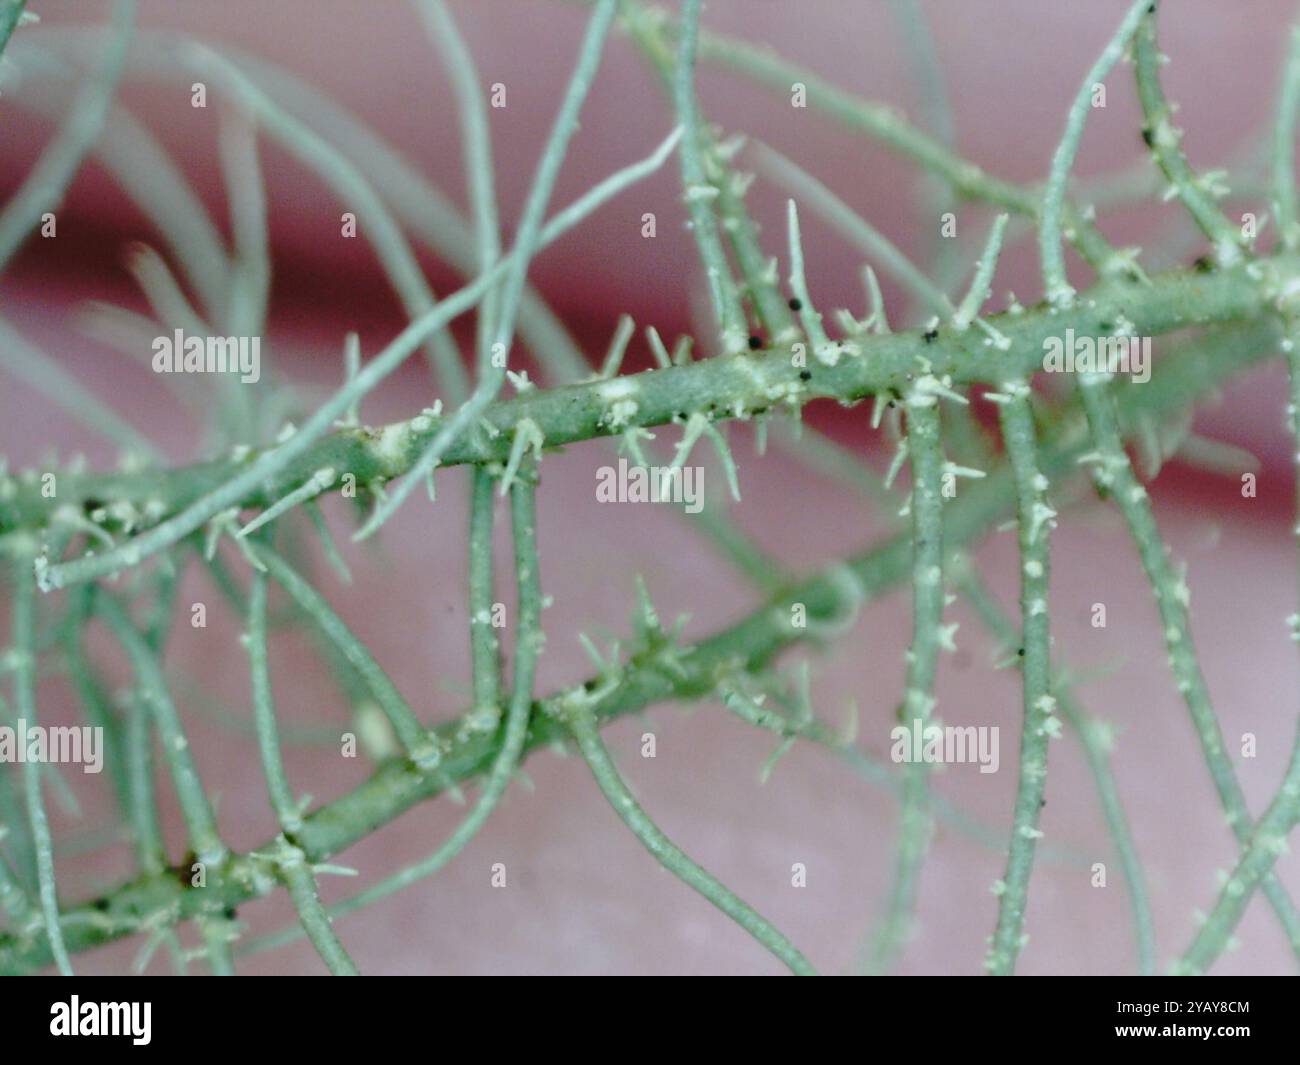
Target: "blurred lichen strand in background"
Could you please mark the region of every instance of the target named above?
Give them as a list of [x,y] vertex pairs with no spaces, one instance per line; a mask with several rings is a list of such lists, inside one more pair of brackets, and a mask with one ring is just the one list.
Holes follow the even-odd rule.
[[[1262,247],[1254,214],[1234,220],[1219,206],[1231,176],[1192,170],[1161,82],[1157,3],[1127,7],[1097,62],[1078,61],[1079,87],[1042,185],[1008,183],[957,155],[942,75],[915,0],[891,3],[927,103],[920,125],[755,46],[706,31],[697,0],[671,12],[632,0],[595,0],[507,245],[496,198],[487,83],[443,0],[413,4],[451,83],[462,139],[468,218],[360,122],[280,67],[175,32],[135,31],[133,0],[115,0],[102,38],[34,28],[41,5],[0,0],[0,36],[8,67],[33,83],[75,61],[83,79],[31,172],[0,212],[0,268],[54,215],[66,188],[93,153],[157,229],[166,254],[139,247],[127,261],[152,315],[116,312],[118,326],[211,354],[214,340],[262,337],[270,298],[270,236],[258,145],[265,139],[318,174],[371,245],[410,323],[370,356],[350,337],[329,397],[310,401],[272,366],[206,380],[211,459],[177,467],[64,368],[0,319],[0,372],[24,380],[123,451],[117,471],[63,465],[0,473],[0,535],[10,619],[4,726],[38,729],[37,679],[53,671],[69,677],[86,724],[102,734],[106,790],[133,845],[136,870],[116,884],[76,885],[59,873],[45,796],[68,791],[59,766],[9,753],[0,769],[0,972],[73,971],[78,951],[138,936],[141,968],[163,946],[180,971],[199,960],[219,974],[238,971],[241,956],[307,936],[333,974],[357,974],[344,917],[432,874],[456,858],[490,817],[532,750],[571,744],[622,822],[665,868],[713,903],[795,974],[816,971],[797,944],[663,831],[634,795],[601,736],[601,725],[659,702],[711,700],[781,744],[815,747],[900,797],[892,882],[858,957],[863,971],[894,972],[909,946],[936,819],[1006,853],[984,967],[1011,975],[1024,945],[1043,805],[1054,740],[1065,733],[1082,746],[1130,905],[1133,948],[1112,965],[1151,974],[1161,965],[1143,868],[1110,765],[1111,733],[1081,707],[1065,648],[1051,639],[1051,535],[1084,476],[1126,524],[1160,617],[1170,670],[1240,854],[1190,943],[1160,945],[1176,973],[1207,972],[1223,952],[1257,889],[1300,959],[1300,911],[1273,867],[1300,815],[1300,737],[1274,798],[1260,814],[1249,810],[1197,657],[1183,572],[1165,545],[1126,441],[1141,442],[1149,473],[1186,441],[1158,435],[1221,386],[1281,350],[1291,373],[1291,421],[1300,405],[1300,242],[1292,138],[1300,93],[1300,36],[1292,39],[1276,102],[1270,180],[1260,192],[1277,241]],[[549,451],[603,437],[635,465],[680,473],[696,447],[713,448],[733,498],[743,488],[724,427],[739,420],[779,434],[783,449],[901,518],[891,537],[816,572],[793,574],[738,528],[720,498],[688,517],[755,588],[753,612],[711,635],[688,642],[637,577],[630,633],[605,651],[583,636],[597,670],[587,681],[547,695],[534,689],[548,595],[534,509]],[[321,555],[347,580],[349,547],[334,542],[320,504],[333,495],[361,503],[354,540],[367,540],[453,466],[470,467],[466,583],[471,691],[464,715],[436,724],[403,694],[322,589],[304,536],[319,537]],[[588,359],[527,279],[537,253],[672,160],[702,273],[709,325],[670,351],[652,328],[653,369],[622,372],[635,323],[624,316],[603,359]],[[922,268],[803,167],[764,145],[710,125],[696,91],[698,63],[723,67],[882,145],[922,169],[937,220],[976,204],[994,211],[976,260],[942,237]],[[256,746],[279,835],[238,851],[197,768],[165,657],[182,571],[203,569],[242,620]],[[964,598],[1023,681],[1023,711],[1014,803],[1000,829],[976,821],[931,790],[931,762],[917,750],[897,767],[866,753],[897,725],[928,740],[942,731],[934,687],[942,656],[956,647],[948,606]],[[1098,208],[1071,195],[1071,168],[1108,77],[1133,69],[1150,163],[1204,236],[1194,267],[1157,271],[1138,248],[1112,246],[1096,225]],[[374,711],[357,729],[378,763],[366,783],[322,805],[296,792],[282,758],[268,629],[293,626],[317,643],[348,698]],[[795,644],[826,645],[890,587],[910,582],[912,624],[896,718],[873,723],[869,745],[814,712],[807,660],[779,668],[778,655]],[[585,176],[589,192],[559,205],[554,190],[611,34],[627,34],[661,82],[664,120],[624,168]],[[220,157],[233,235],[229,248],[169,157],[115,95],[137,73],[220,102]],[[421,801],[446,794],[466,802],[459,826],[431,853],[327,907],[317,880],[349,871],[329,861]],[[866,316],[816,306],[800,218],[820,217],[865,256]],[[1052,339],[1122,342],[1178,333],[1148,379],[1081,362],[1072,388],[1034,387]],[[888,476],[799,419],[817,398],[858,407],[898,445]],[[360,421],[362,401],[419,351],[427,357],[435,401],[378,428]],[[968,551],[1004,520],[1016,525],[1020,563],[1019,617],[1004,614]],[[1030,307],[989,303],[1003,245],[1036,233],[1044,299]],[[789,194],[786,241],[767,247],[746,205],[748,165]],[[515,606],[502,628],[493,555],[496,497],[509,498]],[[236,907],[285,888],[299,923],[252,938]],[[107,634],[134,675],[130,698],[114,702],[89,645]],[[184,856],[163,844],[155,750],[188,834]],[[410,239],[414,236],[467,278],[455,292],[434,293]],[[886,311],[876,271],[900,285],[915,306]],[[474,313],[474,356],[464,359],[450,327]],[[650,442],[654,427],[680,428],[680,444],[661,457]],[[191,921],[199,946],[180,941]]]

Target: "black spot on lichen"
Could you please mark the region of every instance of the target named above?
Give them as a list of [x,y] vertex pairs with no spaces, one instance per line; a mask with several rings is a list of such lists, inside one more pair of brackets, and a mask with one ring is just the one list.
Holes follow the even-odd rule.
[[1214,267],[1213,261],[1207,256],[1201,255],[1196,258],[1191,265],[1196,272],[1203,273],[1208,273],[1213,271]]
[[938,337],[938,330],[930,330],[923,334],[923,338],[926,343],[933,343]]
[[788,302],[788,306],[790,310],[797,312],[802,309],[802,302],[797,298],[791,298]]
[[808,370],[804,370],[799,373],[800,380],[805,381],[811,380],[812,376],[812,372]]
[[193,883],[194,866],[198,861],[197,856],[192,850],[185,854],[180,863],[169,870],[175,877],[182,887],[191,887]]
[[763,342],[762,338],[756,335],[750,335],[748,339],[748,346],[750,350],[758,350],[763,346]]
[[1148,148],[1152,148],[1154,144],[1154,139],[1152,130],[1148,127],[1144,126],[1141,130],[1141,136],[1144,143]]

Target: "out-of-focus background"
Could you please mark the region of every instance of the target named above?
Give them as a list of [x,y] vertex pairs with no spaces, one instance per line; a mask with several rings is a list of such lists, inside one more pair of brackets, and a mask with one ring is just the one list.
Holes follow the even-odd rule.
[[[772,972],[779,967],[725,917],[658,867],[604,804],[580,759],[541,752],[464,855],[437,876],[337,925],[363,972]],[[892,868],[896,804],[819,750],[798,746],[759,784],[770,740],[713,705],[654,708],[605,732],[644,806],[676,842],[774,921],[823,970],[844,971],[881,910]],[[1236,853],[1166,661],[1151,595],[1117,514],[1098,504],[1069,512],[1054,537],[1054,646],[1080,678],[1083,704],[1116,727],[1114,765],[1150,885],[1161,961],[1183,950]],[[1189,567],[1196,640],[1230,752],[1256,815],[1278,787],[1295,723],[1295,650],[1283,621],[1295,608],[1292,495],[1281,370],[1275,363],[1235,384],[1197,423],[1204,434],[1251,449],[1260,459],[1258,497],[1242,498],[1239,479],[1169,463],[1152,491],[1168,542]],[[223,98],[192,108],[190,77],[167,78],[149,33],[167,29],[289,68],[388,140],[457,205],[466,201],[454,95],[418,18],[400,0],[229,0],[222,4],[141,2],[138,45],[118,99],[169,148],[223,231],[228,221],[216,148]],[[578,631],[627,633],[635,573],[643,574],[663,615],[690,612],[689,637],[739,618],[758,601],[703,540],[665,507],[597,504],[593,471],[610,453],[591,443],[545,459],[539,503],[547,638],[540,693],[587,674]],[[59,208],[56,239],[31,238],[0,279],[0,312],[180,464],[205,456],[199,423],[143,364],[86,335],[89,300],[147,310],[123,263],[130,244],[159,238],[99,160],[91,159]],[[920,5],[934,36],[961,153],[1002,178],[1031,183],[1044,177],[1071,98],[1128,5],[1118,0],[1066,5],[1020,0],[937,0]],[[427,720],[446,720],[465,708],[469,677],[464,591],[465,475],[443,474],[435,506],[415,495],[373,549],[349,549],[354,585],[325,578],[324,591]],[[263,143],[275,275],[263,360],[321,393],[341,378],[343,335],[354,329],[371,355],[405,323],[367,242],[340,238],[341,202],[295,160]],[[596,362],[623,311],[667,337],[698,330],[697,350],[712,354],[675,161],[538,257],[530,278]],[[1279,0],[1179,0],[1160,15],[1165,80],[1194,166],[1259,165],[1254,145],[1270,119],[1293,5]],[[1055,743],[1042,828],[1064,859],[1039,858],[1027,918],[1023,973],[1131,972],[1135,962],[1128,904],[1077,742]],[[703,112],[727,132],[747,132],[798,161],[920,262],[938,226],[915,168],[810,110],[706,64],[698,81]],[[486,84],[506,85],[507,107],[490,112],[498,194],[507,231],[513,225],[577,49],[585,12],[564,0],[483,0],[451,4]],[[206,630],[179,625],[167,662],[226,841],[243,851],[265,841],[274,825],[247,725],[250,699],[238,624],[198,572],[189,573],[178,603],[210,605]],[[711,0],[704,26],[772,48],[844,89],[891,104],[922,125],[927,114],[893,3],[834,0]],[[795,571],[859,550],[885,527],[873,506],[772,451],[760,460],[748,429],[733,433],[744,496],[735,518]],[[0,106],[0,197],[18,188],[67,105],[106,3],[39,0],[40,24],[15,35]],[[961,604],[958,654],[943,658],[937,709],[944,722],[1002,728],[1001,771],[959,765],[937,775],[934,786],[973,818],[1009,825],[1020,709],[1018,675],[992,669],[997,650]],[[940,826],[924,875],[917,933],[900,967],[904,973],[976,973],[994,922],[1004,854]],[[614,33],[553,200],[562,204],[655,145],[674,124],[653,71],[631,41]],[[887,758],[910,623],[902,589],[870,608],[833,649],[813,657],[814,704],[833,723],[857,704],[861,746]],[[0,450],[15,468],[84,453],[92,466],[111,467],[115,453],[29,388],[0,375]],[[61,879],[92,893],[130,873],[130,846],[102,848],[107,780],[82,789],[83,818],[53,810]],[[347,728],[347,709],[305,640],[277,639],[272,664],[280,712],[295,725]],[[437,847],[465,811],[443,798],[415,809],[339,858],[370,881]],[[1107,108],[1093,110],[1075,173],[1083,179],[1144,164],[1129,65],[1109,78]],[[858,255],[807,211],[803,231],[810,286],[820,307],[863,310]],[[1099,219],[1114,243],[1202,250],[1159,194]],[[1256,898],[1218,972],[1287,972],[1295,967],[1271,912]],[[339,760],[334,745],[289,747],[293,783],[323,802],[361,781],[365,767]],[[417,357],[365,403],[369,423],[410,416],[435,398]],[[889,445],[866,430],[867,411],[816,404],[805,415],[880,467]],[[1041,295],[1032,241],[1005,252],[992,306],[1013,288],[1027,304]],[[1015,606],[1015,539],[995,533],[976,556],[1005,604]],[[770,251],[784,256],[784,192],[760,178],[748,196]],[[305,943],[239,960],[246,972],[320,972],[313,951]],[[71,724],[76,704],[57,676],[39,687],[43,716]],[[119,944],[78,958],[79,972],[120,972],[139,944]],[[260,931],[290,916],[285,899],[247,905],[239,916]],[[959,216],[962,246],[978,248],[990,215],[972,207]],[[451,291],[460,276],[431,254],[421,259],[437,292]],[[885,282],[887,306],[904,323],[905,293]],[[1278,873],[1300,891],[1300,862],[1284,856]],[[1108,862],[1108,887],[1091,887],[1091,861]],[[507,863],[509,887],[489,887],[492,863]],[[178,858],[184,833],[169,809],[167,833]],[[1236,759],[1245,732],[1258,737],[1258,756]],[[357,884],[325,877],[327,902]],[[655,732],[658,757],[640,758],[640,736]],[[124,685],[127,674],[104,643],[104,663]],[[645,211],[658,215],[656,239],[640,235]],[[638,333],[627,365],[651,361]],[[807,887],[791,887],[792,863],[807,865]],[[1107,628],[1088,622],[1096,602],[1107,604]]]

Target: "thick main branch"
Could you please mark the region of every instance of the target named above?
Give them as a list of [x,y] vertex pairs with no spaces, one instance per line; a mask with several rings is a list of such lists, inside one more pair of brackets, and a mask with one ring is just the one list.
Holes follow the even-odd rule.
[[[478,431],[466,435],[443,456],[441,466],[506,461],[519,423],[527,419],[540,431],[547,449],[620,432],[632,427],[654,427],[704,411],[712,419],[747,418],[825,397],[849,403],[877,394],[901,395],[928,362],[932,372],[958,384],[989,383],[1030,376],[1043,365],[1044,340],[1072,329],[1077,336],[1154,336],[1193,326],[1239,322],[1272,315],[1279,292],[1300,275],[1300,258],[1285,255],[1214,272],[1171,271],[1146,284],[1112,279],[1084,292],[1068,313],[1044,305],[987,319],[1011,344],[1002,351],[978,331],[939,328],[937,334],[915,331],[854,339],[860,354],[844,350],[832,366],[807,353],[797,361],[791,347],[706,360],[637,374],[523,393],[488,406]],[[88,514],[104,508],[104,527],[113,532],[120,512],[153,523],[179,512],[242,471],[260,452],[250,452],[174,470],[61,474],[56,498],[44,498],[38,476],[0,479],[0,535],[21,528],[44,528],[57,508],[70,505]],[[246,508],[267,506],[323,469],[333,469],[337,490],[351,473],[359,486],[379,484],[408,472],[445,420],[424,414],[379,428],[341,428],[311,447],[272,483],[251,492],[239,504]],[[130,504],[130,510],[114,511],[113,503]]]

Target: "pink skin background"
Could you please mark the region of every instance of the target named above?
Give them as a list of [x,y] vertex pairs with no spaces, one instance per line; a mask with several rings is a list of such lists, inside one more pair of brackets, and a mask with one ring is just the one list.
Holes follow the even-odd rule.
[[[723,916],[657,866],[604,803],[580,759],[536,754],[480,836],[441,874],[337,925],[363,972],[768,973],[781,968]],[[883,905],[893,866],[896,803],[819,750],[797,747],[759,784],[771,740],[709,703],[651,711],[605,729],[607,741],[643,804],[674,840],[772,919],[825,972],[846,971]],[[1080,677],[1086,708],[1117,726],[1114,768],[1146,868],[1162,964],[1184,948],[1237,853],[1167,666],[1153,601],[1121,521],[1098,503],[1068,512],[1054,538],[1054,649]],[[1252,449],[1261,459],[1257,498],[1242,499],[1239,479],[1169,464],[1152,493],[1174,555],[1189,562],[1196,644],[1251,811],[1261,812],[1281,779],[1295,723],[1295,652],[1283,620],[1297,608],[1290,462],[1281,367],[1275,361],[1229,389],[1197,422],[1203,433]],[[592,443],[546,459],[539,505],[548,644],[537,687],[543,693],[588,675],[577,632],[628,634],[634,573],[643,573],[663,615],[690,612],[689,638],[740,618],[758,599],[697,534],[664,508],[596,504],[593,472],[611,453]],[[143,0],[140,25],[176,29],[286,65],[364,119],[458,202],[465,203],[455,105],[436,55],[407,4],[290,0],[174,4]],[[961,152],[1001,177],[1028,182],[1044,177],[1071,98],[1127,5],[938,0],[925,5],[950,90]],[[125,245],[158,237],[94,161],[77,178],[59,211],[57,240],[32,239],[0,281],[0,304],[8,319],[181,464],[202,457],[200,427],[143,364],[85,338],[74,313],[92,298],[145,309],[121,262]],[[469,677],[464,596],[466,476],[444,473],[435,506],[414,495],[374,549],[346,548],[357,578],[349,588],[326,571],[322,588],[427,720],[446,720],[465,708]],[[340,202],[292,159],[264,145],[275,271],[265,357],[276,372],[324,391],[339,382],[345,331],[359,330],[368,357],[401,328],[403,317],[365,241],[339,239]],[[700,322],[701,276],[684,222],[675,161],[539,257],[530,276],[596,361],[622,311],[672,337]],[[1074,861],[1037,863],[1022,973],[1132,972],[1136,958],[1126,893],[1076,741],[1055,742],[1042,829]],[[1161,16],[1166,83],[1195,166],[1217,166],[1269,121],[1293,5],[1276,0],[1179,0]],[[168,665],[228,844],[246,851],[275,832],[253,743],[234,727],[251,713],[239,624],[200,573],[187,573]],[[487,83],[506,83],[509,106],[490,113],[503,220],[512,227],[582,34],[583,12],[557,0],[490,0],[452,5]],[[806,166],[916,258],[924,257],[933,229],[912,167],[817,115],[729,73],[705,68],[698,83],[710,119],[761,138]],[[704,24],[770,46],[843,87],[924,117],[889,5],[829,0],[712,0]],[[884,531],[874,507],[773,451],[760,462],[748,428],[732,432],[745,497],[734,516],[769,551],[800,572],[859,549]],[[1020,713],[1018,675],[992,669],[998,652],[963,604],[953,606],[959,652],[942,660],[937,709],[946,723],[1001,727],[1001,770],[989,776],[966,764],[936,774],[934,786],[972,817],[1009,824]],[[924,874],[917,932],[899,969],[906,973],[978,973],[1004,856],[940,824]],[[813,655],[813,699],[822,718],[835,723],[857,704],[862,747],[887,757],[910,622],[902,588],[872,606],[831,651]],[[645,154],[674,124],[654,77],[632,44],[615,34],[553,201],[565,203],[616,167]],[[128,74],[121,98],[164,140],[223,227],[226,213],[214,149],[221,99],[193,110],[187,85],[143,84]],[[85,452],[93,466],[110,467],[114,452],[25,386],[0,377],[0,448],[18,469]],[[443,799],[422,805],[337,858],[369,882],[434,849],[466,811]],[[347,709],[305,640],[283,635],[271,647],[278,708],[285,722],[347,727]],[[1143,158],[1130,67],[1121,64],[1109,80],[1107,108],[1094,110],[1075,172],[1087,176],[1134,166]],[[862,309],[858,255],[804,210],[809,284],[820,307]],[[0,194],[17,188],[52,129],[24,107],[35,80],[0,100]],[[1272,913],[1257,897],[1216,971],[1281,973],[1295,968]],[[327,802],[363,780],[367,767],[326,747],[290,747],[287,766],[297,788]],[[59,859],[69,901],[131,875],[129,843]],[[416,358],[365,403],[369,423],[408,417],[435,397]],[[1164,241],[1181,208],[1153,201],[1103,218],[1102,227],[1120,245]],[[817,404],[807,417],[881,465],[888,444],[866,431],[867,409]],[[76,780],[85,816],[71,819],[51,799],[56,834],[69,839],[108,826],[107,778]],[[995,308],[1011,287],[1030,303],[1041,293],[1032,241],[1008,249],[995,284]],[[991,536],[976,557],[1006,605],[1015,606],[1015,540],[1006,532]],[[750,196],[770,251],[784,253],[784,194],[760,178]],[[248,973],[323,971],[303,942],[238,963]],[[45,28],[102,21],[106,4],[37,2]],[[67,683],[55,676],[39,686],[43,719],[70,724],[77,714]],[[78,956],[79,972],[122,972],[137,946],[132,942]],[[239,918],[262,931],[291,917],[286,898],[246,905]],[[167,780],[159,778],[173,860],[185,851]],[[966,208],[958,232],[968,248],[981,242],[989,213]],[[124,690],[129,676],[110,640],[96,640],[101,660]],[[1285,856],[1276,867],[1293,892],[1300,892],[1300,862]],[[427,272],[440,293],[458,279],[430,257]],[[351,892],[359,881],[323,878],[327,901]],[[207,629],[185,625],[193,602],[209,605]],[[509,582],[509,538],[498,540],[503,596]],[[214,691],[221,709],[204,711],[190,684]],[[1108,887],[1091,887],[1090,862],[1107,862]],[[890,313],[902,319],[906,295],[886,284]],[[1257,735],[1258,757],[1237,758],[1244,732]],[[640,237],[642,212],[657,213],[658,237]],[[506,863],[508,887],[488,886],[494,862]],[[639,757],[642,733],[656,734],[657,758]],[[1107,604],[1106,629],[1088,623],[1095,602]],[[791,887],[793,863],[807,866],[807,887]],[[638,335],[628,365],[650,362]],[[345,511],[331,505],[330,517],[345,536]],[[706,483],[722,483],[710,458]]]

